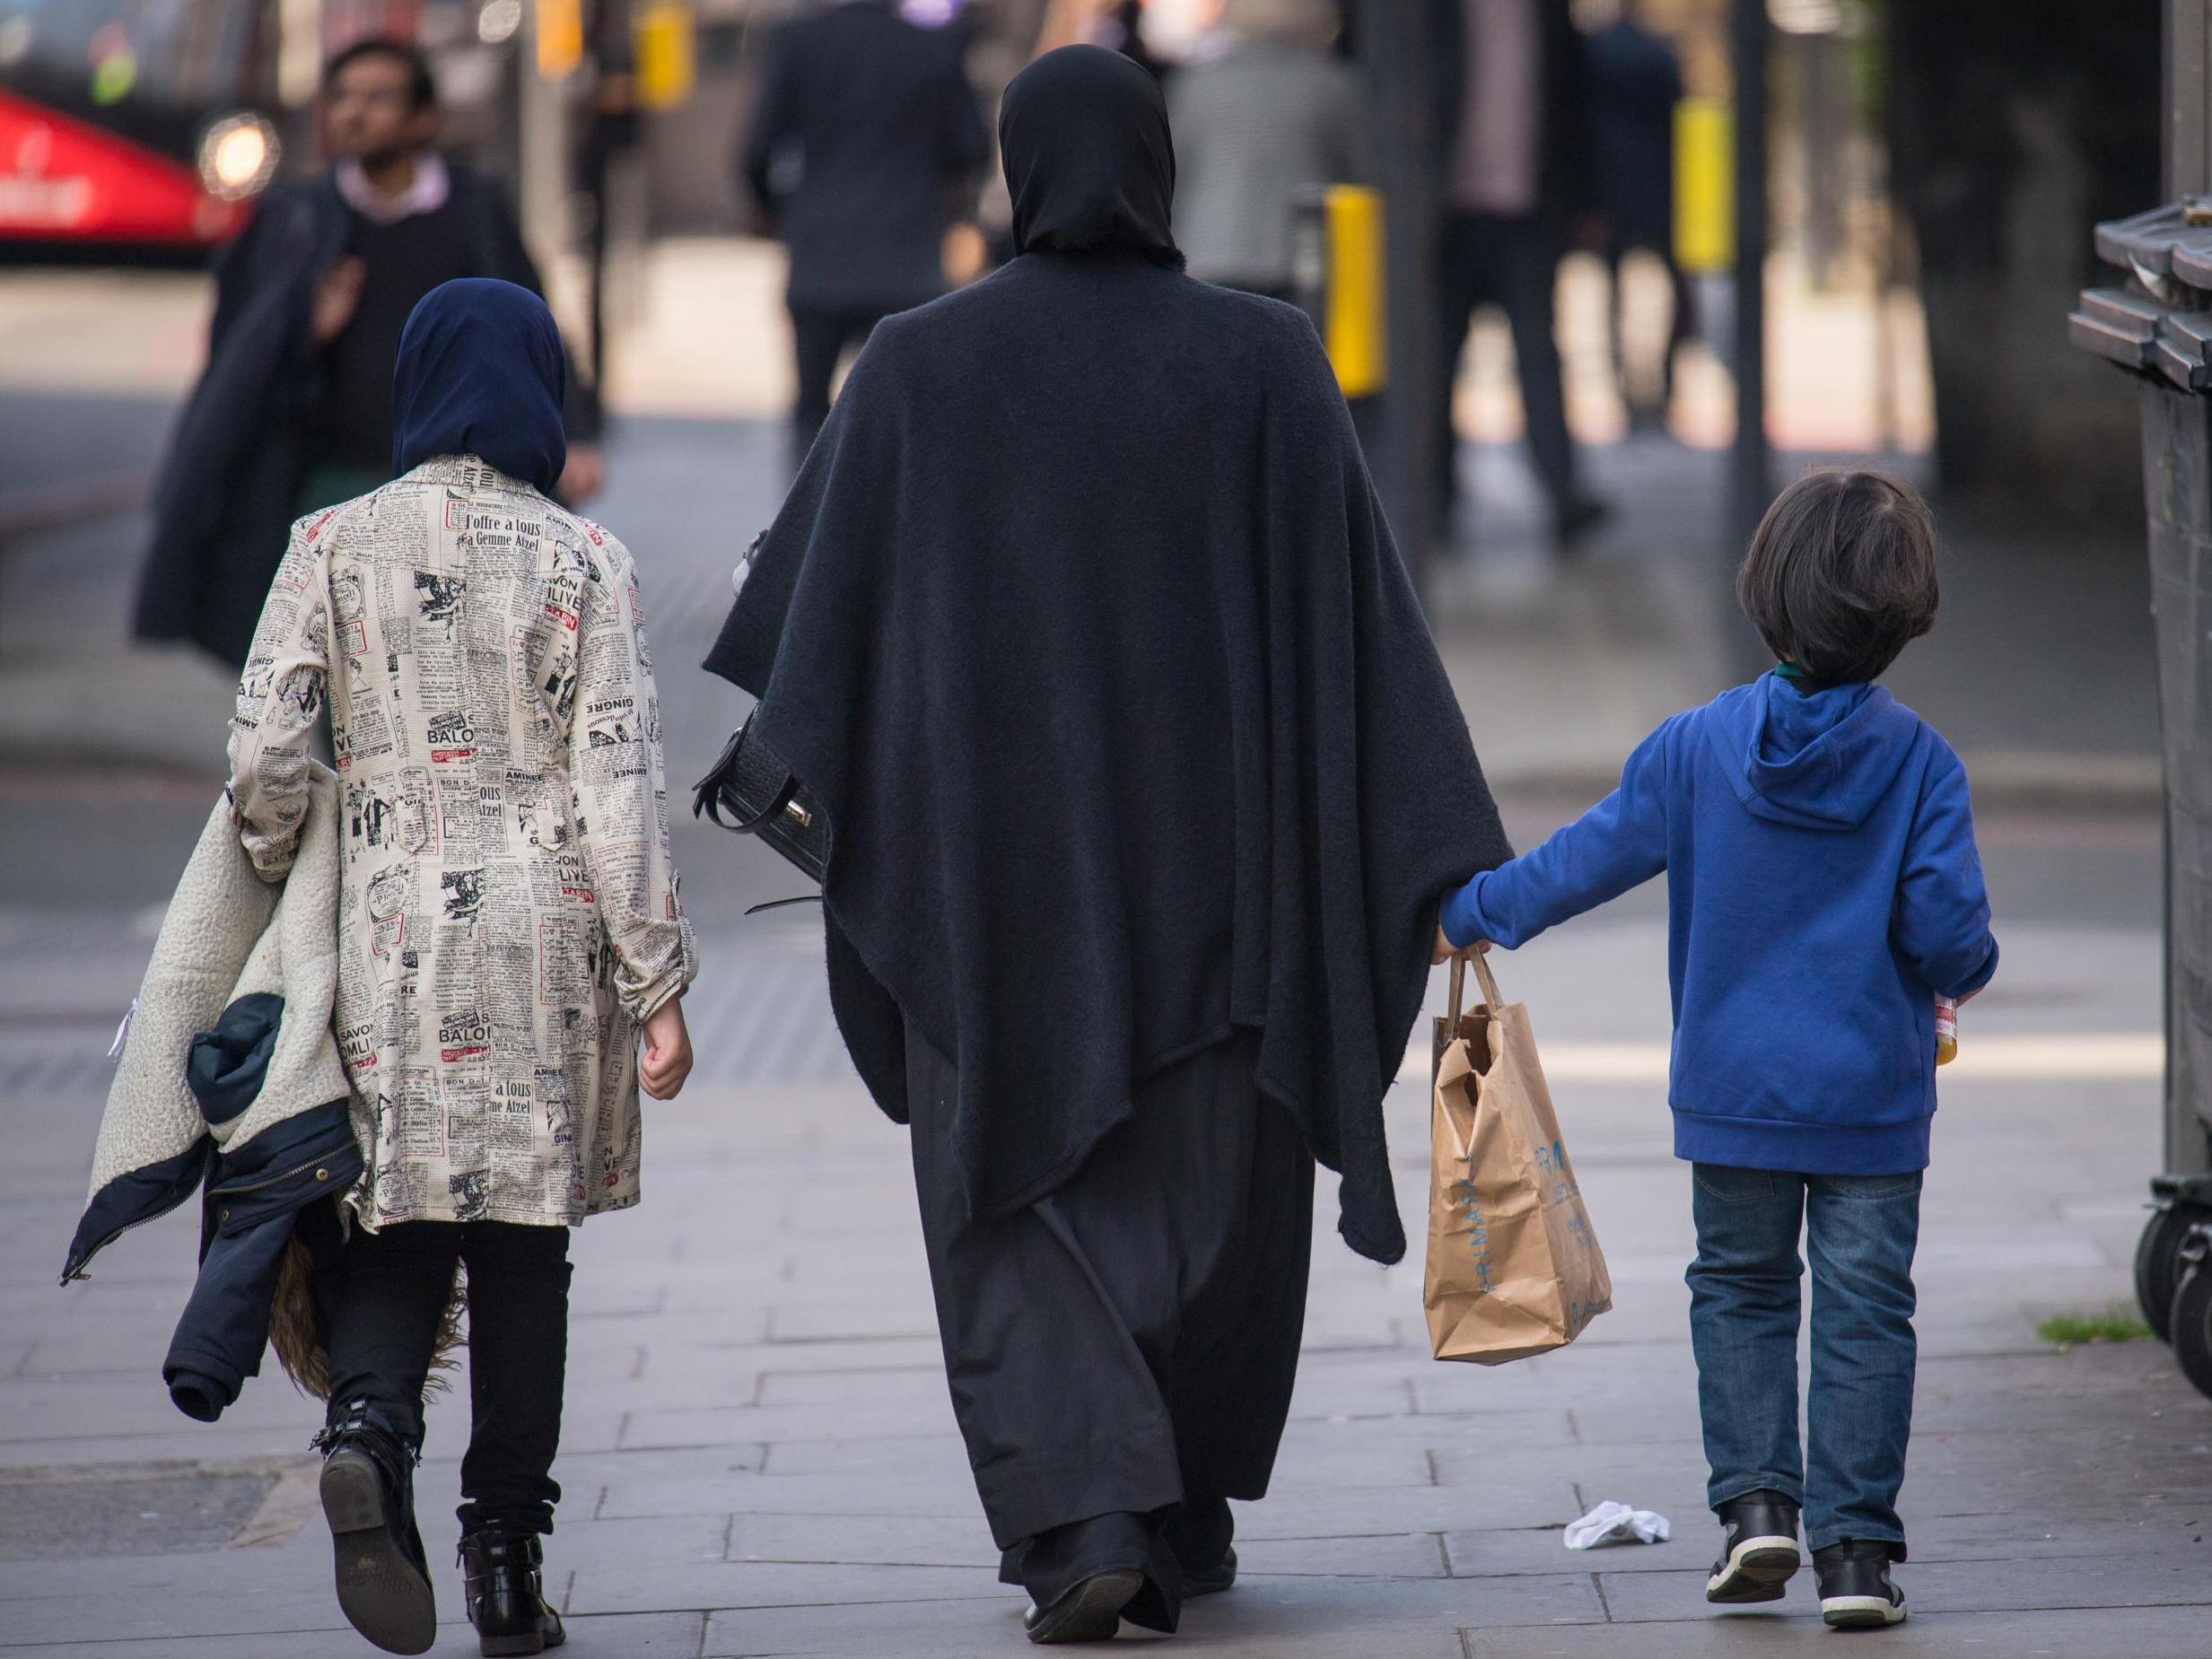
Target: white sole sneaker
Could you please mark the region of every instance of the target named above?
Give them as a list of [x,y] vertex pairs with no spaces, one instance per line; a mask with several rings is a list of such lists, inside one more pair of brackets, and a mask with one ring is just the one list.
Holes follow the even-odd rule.
[[1904,1622],[1908,1610],[1902,1600],[1893,1602],[1887,1597],[1873,1595],[1844,1595],[1822,1598],[1822,1610],[1824,1621],[1833,1628],[1881,1628]]
[[1744,1539],[1733,1547],[1724,1566],[1709,1576],[1705,1598],[1711,1602],[1732,1605],[1770,1602],[1782,1599],[1788,1581],[1802,1567],[1803,1559],[1796,1538],[1779,1535],[1761,1535]]

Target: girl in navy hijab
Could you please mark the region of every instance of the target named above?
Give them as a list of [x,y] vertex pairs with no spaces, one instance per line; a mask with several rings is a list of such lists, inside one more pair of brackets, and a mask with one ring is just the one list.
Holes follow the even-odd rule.
[[474,1425],[459,1481],[468,1612],[486,1654],[530,1655],[561,1641],[560,1620],[542,1597],[540,1535],[552,1530],[566,1345],[569,1227],[640,1201],[640,1091],[672,1097],[691,1065],[680,1000],[697,961],[669,858],[656,694],[630,555],[616,539],[548,499],[564,466],[562,345],[542,300],[505,282],[443,284],[420,301],[403,331],[395,378],[394,482],[296,524],[252,647],[232,729],[231,792],[244,848],[266,880],[284,878],[308,809],[310,735],[325,706],[345,786],[339,980],[334,1027],[367,1173],[335,1201],[351,1223],[335,1262],[317,1274],[330,1401],[320,1492],[334,1536],[337,1598],[354,1628],[387,1652],[421,1654],[436,1639],[434,1593],[414,1516],[413,1472],[424,1438],[424,1389],[465,1265]]
[[564,348],[554,318],[541,297],[516,284],[491,278],[445,282],[420,301],[404,327],[394,374],[393,474],[397,477],[441,455],[474,455],[549,497],[565,465],[566,445],[562,413],[565,371]]

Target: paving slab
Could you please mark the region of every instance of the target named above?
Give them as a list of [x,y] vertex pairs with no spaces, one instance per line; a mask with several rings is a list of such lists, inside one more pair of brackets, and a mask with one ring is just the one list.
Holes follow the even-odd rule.
[[[2074,1659],[2093,1654],[2099,1659],[2181,1659],[2203,1652],[2206,1614],[2199,1607],[2022,1612],[1955,1613],[1914,1612],[1906,1623],[1867,1638],[1879,1644],[1884,1659]],[[1526,1630],[1467,1632],[1461,1659],[1765,1659],[1775,1653],[1834,1655],[1840,1637],[1808,1610],[1784,1616],[1712,1613],[1672,1623],[1614,1624],[1568,1633]]]

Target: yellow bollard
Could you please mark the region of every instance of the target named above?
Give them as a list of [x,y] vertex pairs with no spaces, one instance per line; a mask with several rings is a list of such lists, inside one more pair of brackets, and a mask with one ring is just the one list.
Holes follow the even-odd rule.
[[1734,262],[1733,132],[1731,110],[1723,100],[1689,97],[1677,104],[1674,114],[1674,248],[1677,265],[1687,273],[1706,274],[1729,271]]
[[666,110],[681,105],[691,98],[696,85],[695,18],[692,6],[682,0],[652,0],[639,10],[634,19],[634,34],[639,102],[647,110]]
[[1347,399],[1371,397],[1387,384],[1386,292],[1383,198],[1370,188],[1338,185],[1318,190],[1302,205],[1299,240],[1304,249],[1298,286],[1310,313],[1314,314],[1341,389]]

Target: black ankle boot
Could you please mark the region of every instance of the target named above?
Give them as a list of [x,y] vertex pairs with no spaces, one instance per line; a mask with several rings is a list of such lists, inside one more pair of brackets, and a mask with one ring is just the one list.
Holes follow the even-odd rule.
[[542,1544],[538,1535],[495,1524],[469,1531],[460,1540],[459,1559],[466,1574],[468,1614],[479,1637],[480,1651],[488,1659],[536,1655],[565,1640],[562,1620],[545,1600],[542,1585]]
[[434,1596],[413,1509],[412,1472],[418,1455],[381,1413],[363,1399],[335,1408],[329,1424],[312,1444],[325,1454],[319,1485],[321,1501],[333,1537],[337,1593],[342,1610],[359,1633],[386,1652],[419,1655],[433,1647],[437,1631]]

